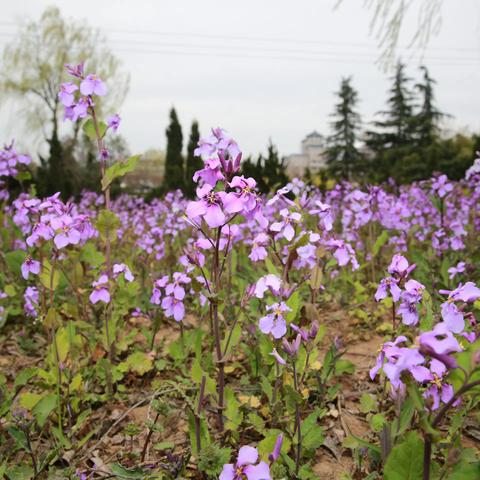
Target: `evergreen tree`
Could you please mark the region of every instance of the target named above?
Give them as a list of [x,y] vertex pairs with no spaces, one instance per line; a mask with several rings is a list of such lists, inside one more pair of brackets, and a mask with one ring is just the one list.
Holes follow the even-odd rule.
[[351,179],[353,173],[361,155],[356,146],[357,140],[357,133],[360,128],[360,116],[355,109],[358,102],[358,94],[351,84],[351,77],[342,79],[340,89],[338,93],[339,102],[335,106],[335,111],[331,116],[335,119],[331,124],[333,134],[328,138],[327,161],[330,170],[334,175],[338,175],[345,179]]
[[260,157],[259,160],[263,168],[263,180],[265,185],[264,188],[265,193],[272,191],[288,183],[288,178],[285,172],[284,159],[280,159],[278,151],[270,139],[267,151],[267,155],[264,159]]
[[170,112],[170,123],[166,131],[167,140],[167,144],[165,162],[165,175],[163,183],[164,190],[167,191],[184,188],[184,169],[183,164],[184,160],[182,154],[183,141],[182,130],[175,110],[173,107]]
[[381,131],[375,131],[367,132],[367,142],[373,150],[383,150],[390,148],[402,147],[412,141],[413,137],[413,105],[412,101],[413,97],[412,93],[409,89],[409,83],[410,79],[406,76],[404,71],[405,67],[400,61],[396,68],[396,72],[392,79],[393,83],[387,103],[390,109],[378,113],[386,119],[374,122],[374,126]]
[[195,172],[203,167],[203,162],[201,158],[194,155],[194,152],[197,147],[200,136],[198,122],[193,120],[191,127],[190,135],[189,140],[187,147],[187,152],[185,178],[185,193],[189,198],[193,198],[195,195],[196,184],[194,183],[192,178]]
[[440,131],[438,123],[445,115],[435,107],[435,99],[433,89],[436,82],[429,75],[428,69],[424,66],[420,67],[423,72],[423,82],[415,85],[421,96],[420,110],[415,117],[415,127],[418,144],[421,146],[428,146],[436,139]]
[[410,79],[404,73],[405,66],[400,61],[397,65],[395,74],[392,79],[393,83],[387,103],[389,109],[378,113],[385,119],[373,122],[377,130],[366,132],[366,144],[375,155],[371,164],[371,171],[372,180],[382,181],[392,175],[404,156],[410,154],[410,148],[415,139],[414,130],[415,123],[413,112],[413,95],[409,88]]

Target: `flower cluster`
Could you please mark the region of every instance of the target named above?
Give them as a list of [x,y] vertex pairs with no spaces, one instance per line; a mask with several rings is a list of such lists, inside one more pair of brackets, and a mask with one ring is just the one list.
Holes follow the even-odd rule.
[[43,200],[26,198],[19,198],[13,202],[15,209],[14,220],[21,228],[26,237],[26,244],[30,247],[38,246],[43,242],[52,240],[57,249],[61,249],[69,245],[80,245],[97,234],[91,223],[89,215],[79,214],[75,206],[69,202],[65,204],[59,198],[59,193]]
[[[109,303],[111,299],[110,287],[111,288],[108,275],[103,272],[98,279],[92,283],[93,289],[90,295],[89,299],[92,304],[95,304],[99,302]],[[122,263],[120,264],[114,264],[112,270],[112,279],[116,281],[121,274],[126,282],[132,282],[135,278],[127,265]]]
[[413,279],[407,280],[408,276],[415,268],[415,264],[410,265],[407,259],[403,256],[399,254],[395,254],[388,268],[388,272],[391,276],[382,279],[375,294],[375,299],[377,302],[385,298],[390,295],[394,303],[401,301],[398,311],[402,318],[402,322],[406,325],[416,325],[419,319],[417,305],[421,302],[425,288],[421,283]]
[[155,280],[150,301],[153,304],[157,305],[161,304],[164,313],[167,318],[173,317],[175,321],[179,322],[183,320],[185,316],[185,307],[183,302],[186,294],[185,287],[191,283],[191,278],[184,273],[180,272],[174,272],[171,278],[168,274],[159,279]]
[[214,129],[210,138],[200,140],[199,147],[195,150],[195,154],[201,156],[204,161],[204,168],[194,173],[193,180],[199,184],[196,191],[198,200],[189,202],[186,209],[186,215],[192,222],[199,222],[203,219],[210,228],[216,228],[228,224],[236,215],[242,215],[248,220],[255,220],[260,223],[265,223],[261,207],[262,203],[256,191],[256,181],[252,178],[235,175],[239,171],[241,154],[237,144],[222,129]]
[[18,174],[18,169],[20,165],[28,165],[32,162],[29,156],[23,154],[19,154],[14,148],[14,141],[9,145],[4,145],[3,149],[0,149],[0,177],[14,176]]

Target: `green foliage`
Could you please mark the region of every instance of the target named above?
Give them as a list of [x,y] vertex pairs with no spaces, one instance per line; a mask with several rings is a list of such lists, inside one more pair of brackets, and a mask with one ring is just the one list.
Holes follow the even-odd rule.
[[182,129],[178,119],[177,114],[173,107],[170,112],[170,123],[166,131],[167,141],[167,145],[165,163],[165,173],[163,185],[165,192],[178,189],[183,189],[185,177],[184,172],[184,159],[182,155],[183,140]]
[[195,172],[203,168],[203,161],[199,156],[195,156],[194,152],[197,147],[198,142],[200,138],[199,126],[197,121],[193,121],[191,127],[189,139],[187,147],[187,152],[185,168],[185,184],[184,188],[185,194],[188,198],[194,198],[197,184],[193,180],[193,176]]
[[216,477],[220,474],[224,464],[229,463],[231,454],[231,448],[223,448],[213,443],[212,443],[202,448],[199,456],[198,469],[211,477]]
[[135,168],[138,162],[140,157],[137,155],[129,158],[124,162],[116,162],[111,166],[106,169],[105,174],[102,180],[102,190],[106,190],[111,184],[115,179],[122,177],[126,174],[132,172]]
[[279,188],[288,182],[288,178],[285,173],[284,160],[280,159],[278,151],[271,141],[269,142],[267,149],[267,156],[259,155],[256,161],[248,158],[243,161],[241,166],[242,174],[247,177],[253,177],[257,182],[257,187],[260,192],[265,193],[271,192]]
[[355,109],[356,109],[358,101],[358,94],[351,84],[352,78],[342,78],[340,89],[337,94],[338,98],[334,113],[331,115],[334,119],[331,124],[332,134],[328,139],[327,160],[330,172],[335,176],[345,179],[352,179],[356,172],[358,174],[358,164],[361,160],[361,154],[357,147],[358,140],[357,135],[360,129],[360,116]]
[[384,476],[385,480],[421,480],[423,473],[423,442],[416,432],[411,432],[405,436],[405,440],[393,448],[384,467]]

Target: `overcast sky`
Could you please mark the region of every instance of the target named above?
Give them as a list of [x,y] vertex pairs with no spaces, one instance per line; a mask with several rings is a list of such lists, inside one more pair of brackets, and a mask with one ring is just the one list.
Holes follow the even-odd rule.
[[[120,111],[123,121],[121,129],[134,154],[151,147],[164,149],[168,110],[175,105],[186,136],[193,118],[199,121],[202,133],[215,126],[223,126],[235,137],[246,154],[264,151],[270,137],[284,155],[298,151],[301,139],[313,130],[328,134],[328,123],[341,77],[351,75],[360,97],[360,109],[364,122],[371,121],[375,112],[384,108],[389,76],[374,63],[379,53],[375,40],[369,33],[370,11],[363,9],[364,0],[344,0],[342,6],[335,10],[336,0],[84,0],[80,1],[64,0],[1,0],[0,47],[15,33],[14,22],[26,17],[37,18],[47,5],[57,5],[66,17],[85,19],[105,32],[115,53],[120,57],[131,76],[130,92]],[[442,14],[443,20],[440,34],[431,40],[425,62],[438,84],[436,92],[440,108],[454,116],[448,126],[457,129],[480,130],[480,0],[444,0]],[[0,142],[18,135],[19,126],[10,107],[0,110]],[[411,51],[403,48],[399,51],[408,64],[408,73],[412,76],[418,75],[418,59],[411,59]],[[416,26],[416,14],[406,18],[406,31],[399,44],[406,47]]]

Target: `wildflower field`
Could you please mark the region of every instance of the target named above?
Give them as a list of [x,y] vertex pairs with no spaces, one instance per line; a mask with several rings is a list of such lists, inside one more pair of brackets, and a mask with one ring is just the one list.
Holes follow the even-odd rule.
[[266,197],[256,191],[256,179],[242,176],[241,150],[233,138],[219,127],[201,139],[195,152],[205,165],[193,176],[198,188],[192,201],[176,191],[150,202],[131,196],[110,197],[111,184],[135,169],[138,156],[121,162],[109,155],[107,136],[119,129],[120,117],[98,118],[96,107],[108,93],[107,84],[81,66],[66,66],[71,78],[58,92],[68,121],[77,122],[98,145],[103,195],[85,192],[79,201],[61,201],[59,194],[39,199],[31,185],[16,197],[7,193],[10,176],[25,183],[30,159],[10,144],[0,151],[1,206],[0,215],[0,478],[8,480],[49,479],[181,479],[260,480],[299,479],[474,480],[480,478],[478,410],[480,387],[479,299],[480,165],[476,162],[463,181],[453,182],[444,175],[410,185],[361,186],[343,181],[323,191],[295,179]]

